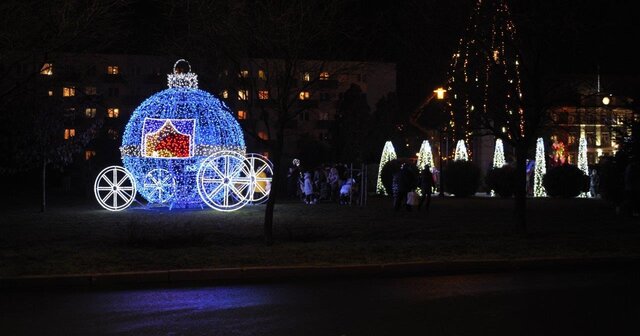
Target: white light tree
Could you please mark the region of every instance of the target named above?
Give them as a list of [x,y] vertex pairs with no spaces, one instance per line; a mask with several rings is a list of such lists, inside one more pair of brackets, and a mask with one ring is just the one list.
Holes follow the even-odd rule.
[[502,140],[498,138],[496,140],[494,152],[493,163],[493,168],[499,168],[503,167],[506,163],[504,152],[504,149]]
[[[587,142],[583,132],[582,131],[579,139],[578,162],[578,168],[584,172],[589,177],[589,173],[587,157]],[[578,196],[581,197],[587,197],[587,194],[583,192]]]
[[381,156],[376,187],[376,194],[382,194],[387,195],[386,189],[384,188],[381,177],[382,169],[387,162],[397,159],[396,153],[391,141],[386,141]]
[[[417,155],[417,166],[421,173],[424,168],[427,164],[432,172],[435,164],[430,144],[428,140],[424,140],[421,145],[420,149]],[[422,191],[418,186],[417,191],[422,196]]]
[[434,160],[432,152],[432,149],[428,140],[424,140],[421,145],[420,149],[417,155],[417,166],[421,171],[427,164],[430,168],[434,168]]
[[546,174],[546,168],[544,148],[544,143],[542,138],[537,138],[536,155],[535,161],[534,182],[534,197],[547,197],[546,192],[542,183],[543,176]]
[[457,141],[454,158],[454,161],[464,160],[462,161],[468,161],[468,155],[466,145],[463,139]]

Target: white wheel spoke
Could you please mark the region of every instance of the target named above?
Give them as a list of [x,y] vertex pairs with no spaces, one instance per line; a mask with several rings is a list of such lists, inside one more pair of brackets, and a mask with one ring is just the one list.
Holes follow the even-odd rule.
[[267,193],[265,189],[262,188],[261,184],[257,183],[255,185],[255,189],[259,189],[258,190],[261,194],[265,194]]
[[111,181],[107,179],[106,174],[104,175],[102,175],[101,180],[102,180],[106,181],[109,186],[111,187],[115,186],[114,185]]
[[152,170],[146,174],[145,179],[144,188],[147,195],[146,197],[150,203],[166,203],[173,199],[176,187],[173,175],[166,170],[157,168]]
[[113,193],[114,195],[114,191],[112,190],[108,193],[102,198],[102,201],[106,203],[109,198]]
[[209,193],[207,193],[207,195],[209,198],[213,198],[220,190],[224,185],[225,184],[220,184]]

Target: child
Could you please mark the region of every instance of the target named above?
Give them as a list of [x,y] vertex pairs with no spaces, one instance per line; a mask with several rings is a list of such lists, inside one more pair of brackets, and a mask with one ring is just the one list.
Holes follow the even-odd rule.
[[415,190],[411,190],[407,193],[407,197],[406,206],[407,211],[411,211],[412,207],[412,206],[420,204],[419,203],[419,197]]
[[341,187],[340,192],[340,204],[350,204],[351,188],[354,181],[353,178],[348,178]]

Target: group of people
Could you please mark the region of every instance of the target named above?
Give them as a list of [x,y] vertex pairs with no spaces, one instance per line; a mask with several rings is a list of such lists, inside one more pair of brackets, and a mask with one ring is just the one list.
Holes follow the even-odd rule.
[[403,163],[399,171],[394,173],[392,181],[393,205],[395,212],[404,206],[407,211],[411,211],[415,205],[420,210],[424,204],[425,211],[428,211],[431,201],[431,197],[435,183],[434,182],[434,177],[431,171],[431,167],[427,165],[423,168],[417,177],[410,171],[408,165]]
[[337,202],[341,204],[350,204],[355,197],[351,197],[358,193],[359,186],[354,177],[345,165],[332,165],[334,166],[326,165],[320,166],[313,170],[304,171],[298,166],[289,167],[288,178],[288,193],[290,197],[295,197],[299,198],[307,204],[315,204],[321,201],[328,201]]

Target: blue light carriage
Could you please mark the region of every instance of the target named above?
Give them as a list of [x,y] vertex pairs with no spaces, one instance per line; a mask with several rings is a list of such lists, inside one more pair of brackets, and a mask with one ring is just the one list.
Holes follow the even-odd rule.
[[[247,152],[241,127],[222,102],[212,95],[198,88],[197,75],[191,72],[189,63],[181,59],[175,63],[173,74],[168,75],[168,88],[151,96],[136,108],[126,126],[120,149],[124,166],[109,166],[99,173],[94,184],[94,193],[99,204],[107,210],[120,211],[130,206],[138,193],[151,204],[165,205],[171,208],[187,208],[208,206],[219,211],[231,211],[239,209],[247,204],[264,202],[269,196],[274,168],[265,156]],[[182,62],[189,66],[186,72],[177,68]]]

